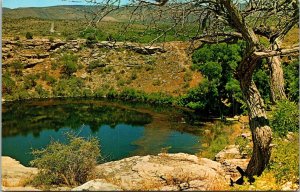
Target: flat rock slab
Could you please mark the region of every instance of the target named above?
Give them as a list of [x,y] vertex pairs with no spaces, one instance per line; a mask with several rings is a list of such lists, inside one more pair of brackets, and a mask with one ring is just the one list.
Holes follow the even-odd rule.
[[94,179],[96,180],[92,180],[82,185],[72,189],[72,191],[120,191],[123,190],[119,187],[110,183],[109,183],[102,179]]
[[217,190],[223,189],[223,186],[226,185],[225,178],[225,173],[220,163],[204,158],[198,158],[198,156],[181,153],[175,154],[160,154],[156,156],[149,155],[147,156],[136,156],[116,161],[103,164],[97,166],[96,170],[98,177],[106,180],[106,181],[119,187],[123,190]]
[[2,186],[7,187],[23,187],[26,182],[29,179],[34,175],[36,174],[38,170],[35,168],[26,167],[20,164],[20,162],[16,160],[9,157],[3,156],[2,159]]

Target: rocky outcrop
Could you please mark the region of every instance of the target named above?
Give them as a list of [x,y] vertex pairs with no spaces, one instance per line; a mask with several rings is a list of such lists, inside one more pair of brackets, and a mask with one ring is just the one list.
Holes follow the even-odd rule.
[[220,163],[204,158],[199,158],[194,155],[190,155],[182,153],[176,154],[160,154],[156,156],[149,155],[141,157],[137,156],[128,158],[118,161],[107,163],[97,166],[96,170],[99,178],[104,178],[109,182],[119,187],[124,190],[217,190],[223,189],[226,182],[224,178],[225,174]]
[[218,162],[220,162],[222,166],[225,171],[226,175],[226,177],[225,177],[228,182],[231,177],[234,180],[238,179],[241,176],[237,169],[236,170],[237,166],[241,167],[245,171],[249,162],[249,159],[245,159],[240,153],[238,149],[238,146],[234,145],[229,145],[215,156],[215,160]]
[[31,191],[36,189],[26,186],[27,182],[37,173],[37,169],[35,168],[26,167],[20,164],[20,162],[13,159],[9,157],[4,156],[3,158],[2,156],[2,186],[7,190],[23,190],[21,191],[27,190]]
[[[95,179],[88,182],[82,185],[72,189],[72,191],[108,191],[131,190],[222,190],[226,184],[224,177],[225,173],[220,163],[204,158],[198,158],[198,156],[181,153],[176,154],[165,154],[141,156],[136,156],[112,162],[105,163],[97,166],[95,170]],[[29,191],[38,190],[32,187],[21,183],[38,172],[35,168],[28,168],[23,166],[17,161],[9,157],[2,157],[2,184],[5,190],[12,190],[19,189],[23,191],[28,189]],[[58,188],[50,190],[60,190]]]

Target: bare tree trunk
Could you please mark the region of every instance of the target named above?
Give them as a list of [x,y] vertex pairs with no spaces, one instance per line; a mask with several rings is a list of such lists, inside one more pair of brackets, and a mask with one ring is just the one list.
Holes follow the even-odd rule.
[[270,144],[272,140],[272,132],[270,127],[269,127],[263,100],[253,80],[248,78],[244,76],[245,78],[240,79],[240,82],[243,94],[246,100],[248,108],[250,124],[251,134],[252,132],[253,149],[253,153],[250,161],[247,167],[246,171],[247,177],[251,177],[255,175],[260,176],[266,167],[268,163],[270,158],[271,152]]
[[284,79],[283,70],[281,64],[280,56],[276,56],[272,57],[269,57],[268,59],[268,63],[270,70],[270,84],[271,98],[271,102],[274,104],[278,101],[282,100],[287,98],[285,93],[284,84]]

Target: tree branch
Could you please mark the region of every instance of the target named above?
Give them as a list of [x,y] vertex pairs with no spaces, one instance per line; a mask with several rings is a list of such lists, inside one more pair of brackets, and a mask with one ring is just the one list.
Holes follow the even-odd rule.
[[275,51],[257,51],[253,53],[257,58],[263,58],[277,56],[286,55],[299,52],[299,47],[296,47],[288,49],[283,49]]

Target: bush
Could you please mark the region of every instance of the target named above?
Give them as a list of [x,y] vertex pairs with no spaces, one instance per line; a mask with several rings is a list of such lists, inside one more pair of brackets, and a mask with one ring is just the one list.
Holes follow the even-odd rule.
[[22,62],[20,61],[16,61],[12,63],[12,67],[14,71],[15,75],[17,75],[18,76],[23,74],[22,70],[24,69],[24,66]]
[[35,91],[38,93],[39,97],[43,98],[47,98],[50,94],[49,91],[48,91],[44,89],[43,88],[41,85],[37,85],[35,88]]
[[279,184],[283,184],[290,181],[294,183],[298,183],[299,181],[299,145],[298,140],[299,142],[299,137],[298,133],[297,133],[293,135],[292,139],[289,139],[289,141],[284,141],[283,139],[279,138],[275,138],[274,142],[276,145],[272,152],[271,158],[269,166],[269,171],[271,171],[274,173],[276,180]]
[[45,70],[42,74],[41,72],[41,78],[42,80],[47,82],[48,85],[55,85],[53,84],[57,81],[56,80],[53,76],[50,76]]
[[40,170],[35,178],[34,177],[33,184],[36,185],[42,185],[65,184],[71,186],[78,185],[84,183],[88,180],[91,175],[93,170],[97,164],[97,160],[100,156],[99,142],[96,138],[85,139],[81,137],[78,137],[73,134],[67,134],[67,143],[65,144],[61,143],[57,141],[52,141],[45,149],[39,150],[33,150],[32,153],[35,159],[29,163]]
[[54,41],[54,37],[50,36],[52,37],[49,37],[49,40],[52,44]]
[[37,82],[36,84],[37,76],[35,75],[31,75],[33,74],[26,76],[24,79],[24,88],[27,89],[31,89],[31,88],[36,86]]
[[87,37],[86,42],[86,44],[89,48],[90,47],[94,46],[92,45],[98,42],[97,41],[95,34],[89,34]]
[[89,64],[86,69],[87,72],[90,73],[96,68],[101,67],[105,67],[106,65],[100,61],[99,60],[95,60],[90,63]]
[[84,85],[84,83],[81,78],[73,77],[69,79],[63,79],[57,82],[53,89],[53,92],[55,96],[72,97],[74,97],[83,96],[83,92],[82,88]]
[[33,39],[33,34],[29,32],[27,32],[25,36],[27,40],[28,39]]
[[239,152],[242,156],[243,157],[245,158],[247,155],[247,157],[251,157],[252,153],[252,148],[249,146],[250,142],[248,138],[245,138],[241,136],[240,136],[235,139],[235,145],[239,146],[238,147]]
[[2,87],[2,89],[3,93],[12,94],[16,87],[16,82],[12,79],[8,73],[7,73],[3,75],[2,84],[3,82]]
[[60,61],[62,64],[63,65],[62,70],[63,74],[67,75],[69,77],[74,73],[77,71],[78,67],[77,60],[78,62],[78,57],[72,54],[64,54],[60,59]]
[[272,111],[270,121],[274,132],[280,136],[282,136],[286,135],[289,131],[293,132],[297,132],[299,127],[298,128],[299,116],[299,110],[297,104],[293,102],[287,101],[289,100],[285,100],[277,103],[276,108]]

